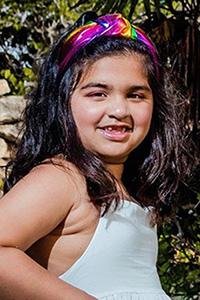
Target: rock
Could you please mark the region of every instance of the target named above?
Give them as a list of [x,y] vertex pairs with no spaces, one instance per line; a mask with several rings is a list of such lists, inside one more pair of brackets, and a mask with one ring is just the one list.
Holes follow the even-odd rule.
[[9,158],[10,155],[9,154],[8,146],[4,139],[0,138],[0,158]]
[[5,174],[6,168],[5,168],[10,160],[11,159],[1,159],[0,157],[0,199],[3,194],[3,187],[5,179]]
[[4,95],[9,93],[10,92],[10,88],[7,81],[4,79],[0,79],[0,95]]
[[[5,174],[5,168],[10,160],[11,160],[11,157],[7,158],[4,158],[6,159],[0,158],[0,174],[3,174],[3,178]],[[0,177],[2,177],[1,175]]]
[[0,158],[0,179],[4,179],[5,177],[5,168],[8,163],[9,160],[5,160]]
[[0,100],[0,124],[14,123],[22,119],[22,113],[25,107],[26,103],[26,101],[23,96],[8,96],[6,97],[1,97]]
[[[21,137],[20,131],[22,126],[22,122],[17,122],[19,123],[12,124],[8,124],[0,125],[0,137],[10,142],[18,143]],[[1,154],[0,157],[2,157]]]

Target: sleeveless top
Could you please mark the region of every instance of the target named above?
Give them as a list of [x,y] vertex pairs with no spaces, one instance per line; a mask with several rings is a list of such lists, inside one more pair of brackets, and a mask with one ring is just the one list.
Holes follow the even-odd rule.
[[85,291],[98,299],[105,300],[171,300],[162,289],[156,267],[158,247],[157,234],[156,226],[152,227],[149,222],[149,208],[144,209],[135,203],[123,200],[115,212],[110,212],[100,218],[94,234],[86,250],[76,262],[63,274],[59,278],[72,285]]

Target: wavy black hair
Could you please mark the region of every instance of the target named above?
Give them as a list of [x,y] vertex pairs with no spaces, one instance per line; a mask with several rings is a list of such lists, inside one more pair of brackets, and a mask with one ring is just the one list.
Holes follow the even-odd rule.
[[148,134],[143,142],[130,154],[125,166],[122,178],[124,185],[131,197],[138,201],[143,206],[154,206],[157,220],[169,215],[174,204],[179,194],[179,190],[189,174],[195,157],[190,154],[191,144],[189,132],[185,125],[185,113],[186,101],[173,87],[169,77],[160,62],[155,66],[150,52],[146,45],[139,41],[115,36],[97,38],[76,53],[64,71],[60,72],[58,66],[59,56],[64,40],[75,28],[85,24],[89,20],[94,20],[97,16],[91,12],[85,14],[65,33],[55,43],[43,63],[39,74],[38,85],[30,97],[24,115],[24,132],[15,157],[7,168],[12,167],[5,184],[6,193],[13,185],[30,171],[33,167],[43,163],[46,158],[50,159],[60,154],[64,159],[74,164],[85,177],[89,196],[94,204],[105,208],[105,213],[113,202],[117,205],[120,196],[117,191],[115,179],[106,169],[101,158],[83,147],[71,111],[70,98],[83,73],[86,66],[106,56],[136,54],[142,56],[149,83],[153,93],[154,105],[152,123]]

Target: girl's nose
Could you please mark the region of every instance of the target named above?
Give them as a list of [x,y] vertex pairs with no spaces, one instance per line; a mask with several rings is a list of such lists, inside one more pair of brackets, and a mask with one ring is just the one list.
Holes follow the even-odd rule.
[[109,117],[117,118],[118,119],[123,119],[130,115],[129,114],[128,104],[126,99],[122,97],[113,97],[112,101],[111,98],[108,105],[107,113]]

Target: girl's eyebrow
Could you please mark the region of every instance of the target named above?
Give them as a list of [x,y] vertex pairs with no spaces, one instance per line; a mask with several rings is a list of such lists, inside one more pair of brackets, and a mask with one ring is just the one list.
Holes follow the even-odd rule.
[[89,88],[95,87],[100,88],[107,89],[110,87],[106,84],[94,82],[91,82],[81,87],[81,91],[82,90]]
[[150,86],[143,84],[145,85],[133,85],[128,88],[129,91],[136,91],[141,90],[145,91],[150,92],[152,91],[150,87]]
[[[81,87],[81,90],[84,90],[88,88],[95,88],[93,87],[98,88],[107,89],[111,90],[112,88],[112,86],[107,85],[107,84],[95,82],[91,82]],[[151,88],[147,85],[143,84],[139,85],[141,84],[137,84],[133,85],[129,87],[128,86],[128,91],[136,91],[141,90],[149,92],[151,92]]]

